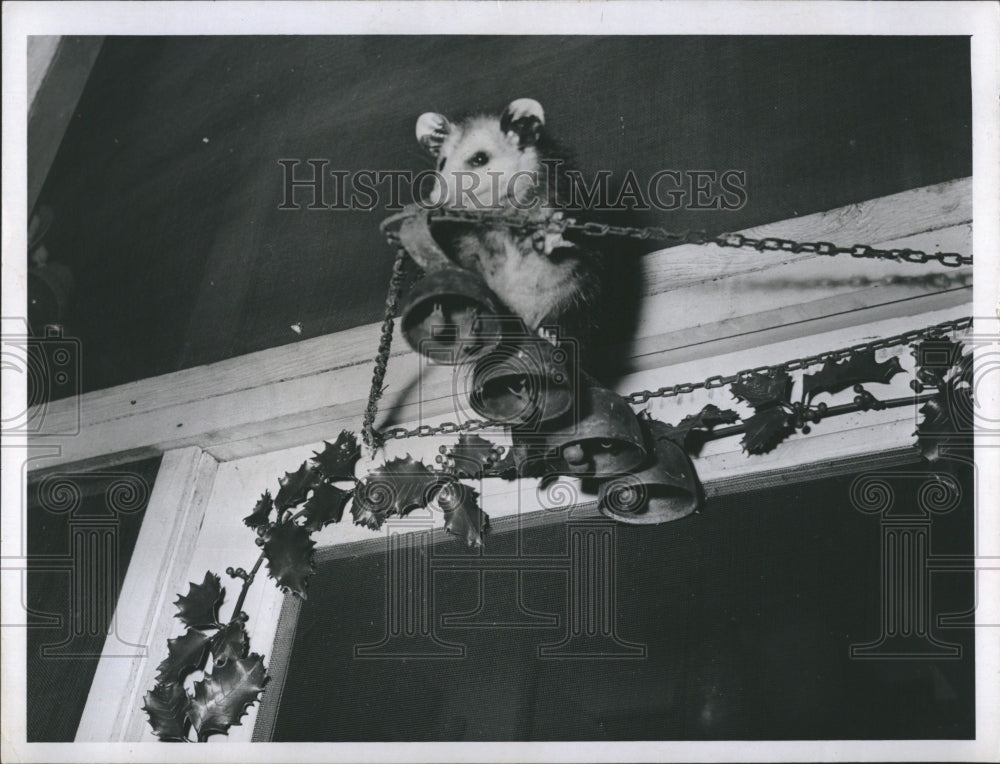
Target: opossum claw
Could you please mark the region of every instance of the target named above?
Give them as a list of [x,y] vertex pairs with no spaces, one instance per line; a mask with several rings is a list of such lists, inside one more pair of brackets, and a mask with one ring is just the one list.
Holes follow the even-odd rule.
[[540,326],[537,330],[538,336],[553,346],[558,346],[558,334],[556,330],[546,326]]

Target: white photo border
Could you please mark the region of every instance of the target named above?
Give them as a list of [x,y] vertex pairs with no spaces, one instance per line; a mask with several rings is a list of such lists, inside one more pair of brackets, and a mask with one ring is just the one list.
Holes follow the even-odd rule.
[[[971,37],[975,280],[974,309],[978,330],[997,334],[1000,226],[1000,6],[992,2],[711,2],[588,2],[557,0],[546,2],[427,2],[8,2],[3,5],[3,287],[1,316],[26,316],[26,127],[27,37],[34,35],[128,35],[517,34],[824,35],[958,35]],[[603,761],[607,760],[770,761],[812,760],[995,761],[1000,753],[1000,628],[978,629],[976,636],[976,740],[714,742],[313,744],[235,744],[190,747],[157,743],[25,744],[25,629],[2,629],[2,758],[6,761],[210,761],[214,762],[327,761]],[[18,451],[26,442],[3,437],[3,556],[21,540],[17,529],[24,511]],[[1000,624],[1000,571],[979,576],[979,619]],[[996,506],[980,506],[980,542],[997,550],[1000,528]],[[981,474],[980,497],[1000,496],[1000,464],[992,463]],[[3,385],[4,410],[24,410],[25,390],[17,385]],[[1000,395],[994,387],[979,400],[994,420],[1000,419]],[[22,594],[5,580],[2,596],[4,610]]]

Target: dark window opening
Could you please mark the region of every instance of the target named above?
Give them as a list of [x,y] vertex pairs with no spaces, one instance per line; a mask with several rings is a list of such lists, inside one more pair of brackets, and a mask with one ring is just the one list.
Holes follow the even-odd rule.
[[27,603],[27,742],[73,742],[105,641],[114,639],[117,653],[126,656],[141,654],[146,647],[127,643],[113,627],[115,609],[161,460],[157,458],[100,471],[50,473],[29,484],[27,502],[28,542]]

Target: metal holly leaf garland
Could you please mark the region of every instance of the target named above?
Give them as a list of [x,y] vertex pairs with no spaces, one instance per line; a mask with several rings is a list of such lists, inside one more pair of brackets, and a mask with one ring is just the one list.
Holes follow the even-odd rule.
[[[377,530],[390,518],[430,506],[442,512],[446,531],[462,539],[469,548],[481,546],[489,524],[477,491],[459,481],[463,479],[540,477],[546,479],[562,472],[566,462],[539,444],[521,442],[505,449],[479,436],[462,432],[455,446],[442,448],[433,468],[409,456],[390,460],[358,480],[354,472],[362,450],[353,432],[345,431],[280,480],[276,495],[266,490],[242,522],[255,532],[261,552],[252,570],[226,568],[227,575],[243,582],[229,621],[220,621],[219,611],[226,597],[219,576],[209,571],[174,603],[185,633],[168,640],[167,655],[158,666],[155,685],[145,694],[143,707],[153,733],[162,741],[205,741],[215,734],[228,734],[266,689],[268,677],[263,655],[251,652],[244,601],[262,563],[281,590],[306,600],[309,576],[314,572],[314,533],[341,521],[349,505],[353,523]],[[809,432],[810,423],[838,414],[914,403],[912,397],[880,402],[864,385],[886,383],[903,370],[897,358],[877,363],[873,347],[861,346],[777,366],[629,395],[626,402],[638,405],[650,399],[728,385],[733,396],[754,409],[749,417],[711,405],[681,419],[678,425],[662,425],[663,436],[695,455],[706,439],[743,433],[743,449],[750,454],[765,454],[795,431]],[[923,418],[917,430],[918,447],[929,460],[939,458],[943,441],[963,429],[957,413],[971,411],[972,366],[960,343],[941,338],[942,331],[969,328],[972,319],[961,319],[880,341],[883,348],[923,340],[914,348],[918,366],[912,383]],[[374,450],[387,436],[374,430],[377,402],[382,393],[406,252],[400,246],[394,265],[370,397],[362,428],[366,444]],[[801,400],[792,401],[793,380],[787,370],[823,362],[821,371],[801,375]],[[834,394],[854,386],[854,403],[835,406],[812,402],[820,394]],[[917,255],[949,265],[968,264],[959,255]],[[439,434],[424,424],[413,432],[392,433],[390,437]],[[922,362],[943,349],[949,361],[941,366]],[[760,245],[741,236],[735,243],[723,237],[723,246]],[[441,433],[461,430],[450,422],[437,428]],[[897,260],[911,251],[884,253]]]
[[[163,741],[205,741],[212,735],[228,733],[264,691],[268,678],[263,656],[251,652],[246,626],[248,617],[241,607],[262,563],[281,590],[305,600],[309,576],[313,573],[315,542],[311,536],[328,524],[340,522],[349,504],[354,522],[377,530],[390,517],[402,516],[433,503],[443,513],[446,531],[463,539],[470,548],[480,546],[489,521],[479,505],[478,493],[457,481],[468,474],[449,459],[435,470],[409,456],[389,461],[359,480],[353,476],[361,449],[354,434],[345,430],[335,441],[280,479],[276,496],[265,490],[243,522],[256,532],[261,553],[252,571],[229,568],[227,574],[244,582],[229,622],[220,622],[219,611],[226,594],[218,575],[208,571],[201,583],[190,583],[188,593],[178,596],[176,618],[188,628],[182,635],[168,640],[167,656],[159,665],[155,685],[145,696],[143,706],[154,734]],[[483,444],[461,441],[458,454],[470,454]],[[499,451],[490,444],[491,454]]]
[[[503,448],[480,436],[462,432],[453,447],[441,447],[434,469],[409,456],[388,461],[359,480],[353,476],[361,448],[353,433],[346,431],[280,480],[276,497],[266,490],[242,522],[255,531],[262,552],[251,572],[229,568],[227,574],[244,582],[230,620],[222,623],[218,614],[226,595],[218,575],[209,572],[176,600],[178,620],[187,628],[183,634],[168,640],[167,655],[159,665],[155,686],[144,696],[144,708],[154,735],[165,741],[203,741],[216,734],[226,734],[261,696],[268,679],[263,656],[251,651],[242,604],[260,566],[266,562],[269,576],[287,593],[306,599],[315,545],[311,534],[342,520],[348,505],[354,523],[377,530],[388,519],[430,506],[443,512],[445,529],[473,548],[480,546],[490,523],[474,489],[461,483],[460,479],[543,477],[559,471],[558,461],[530,457],[523,447]],[[796,430],[808,432],[810,424],[838,414],[912,404],[913,396],[881,402],[864,385],[888,383],[903,370],[896,356],[878,363],[873,349],[827,358],[819,372],[802,374],[800,401],[791,400],[795,382],[783,366],[738,375],[728,386],[733,397],[750,405],[754,412],[746,417],[710,404],[664,429],[665,435],[695,455],[707,439],[743,433],[742,445],[749,454],[767,453]],[[939,459],[943,445],[971,439],[972,357],[962,344],[932,333],[911,347],[917,360],[912,386],[922,419],[917,428],[917,446],[928,461]],[[854,403],[835,406],[813,402],[818,395],[836,393],[853,386]]]
[[[144,697],[144,708],[154,733],[163,741],[190,741],[192,730],[200,743],[213,734],[227,732],[231,726],[238,725],[249,707],[258,699],[268,679],[262,656],[249,652],[249,638],[245,630],[246,614],[240,611],[248,583],[246,579],[232,619],[226,624],[218,623],[217,614],[225,595],[218,576],[208,571],[202,584],[190,583],[188,594],[178,598],[176,617],[189,626],[182,636],[168,640],[168,656],[159,664],[156,684]],[[201,679],[193,679],[196,672],[201,673]]]
[[[832,411],[825,402],[812,405],[813,398],[822,393],[834,394],[853,386],[855,394],[853,410],[880,409],[886,405],[864,387],[865,383],[888,384],[895,375],[904,371],[898,358],[894,356],[883,362],[876,362],[875,351],[871,349],[852,353],[843,360],[827,359],[819,372],[802,374],[801,383],[801,400],[792,402],[791,397],[794,382],[785,369],[777,369],[768,374],[750,373],[730,385],[730,391],[736,399],[747,403],[754,408],[754,414],[743,419],[744,438],[741,443],[748,454],[766,454],[797,429],[808,434],[811,425],[830,415]],[[843,409],[835,413],[847,413]]]
[[[358,480],[353,474],[362,449],[353,433],[346,431],[280,480],[276,497],[266,490],[242,522],[255,531],[262,553],[251,571],[227,569],[227,574],[244,582],[229,622],[220,621],[219,610],[226,596],[219,577],[211,572],[176,600],[176,618],[187,627],[184,633],[167,641],[167,657],[159,664],[155,686],[146,694],[144,706],[153,733],[163,741],[204,740],[237,724],[264,690],[268,679],[263,656],[251,651],[242,604],[260,566],[266,562],[269,576],[286,592],[305,600],[315,547],[311,534],[342,520],[348,506],[354,523],[376,530],[388,519],[429,505],[443,512],[445,529],[473,548],[480,546],[490,523],[475,490],[461,483],[460,479],[546,477],[560,472],[559,459],[547,459],[522,444],[506,449],[480,436],[462,432],[453,447],[442,446],[433,468],[409,456],[390,460]],[[796,430],[808,433],[810,424],[838,414],[919,403],[922,418],[916,432],[918,449],[930,461],[940,458],[943,446],[971,442],[972,356],[961,343],[939,336],[941,327],[929,327],[912,346],[917,363],[910,386],[917,395],[884,401],[876,398],[864,385],[888,383],[903,370],[896,356],[879,363],[872,348],[839,352],[826,359],[818,373],[802,373],[800,400],[791,400],[795,382],[783,365],[735,375],[728,386],[733,397],[748,404],[754,413],[741,418],[737,412],[710,404],[664,429],[664,435],[695,455],[706,440],[743,433],[742,448],[749,454],[766,454]],[[822,394],[830,395],[854,388],[854,402],[835,406],[813,401]]]

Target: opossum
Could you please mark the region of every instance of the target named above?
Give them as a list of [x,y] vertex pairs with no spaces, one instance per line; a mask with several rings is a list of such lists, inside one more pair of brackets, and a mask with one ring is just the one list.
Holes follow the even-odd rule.
[[[434,207],[525,215],[540,223],[561,215],[559,193],[564,161],[544,131],[544,111],[537,101],[525,98],[512,101],[500,115],[479,114],[454,123],[438,113],[425,113],[416,121],[417,140],[437,159],[435,177],[425,201]],[[592,331],[600,289],[602,263],[599,253],[583,248],[550,231],[539,237],[501,224],[449,224],[435,232],[449,256],[459,265],[478,274],[510,311],[523,320],[527,330],[555,342],[557,337],[570,337],[585,345]]]

